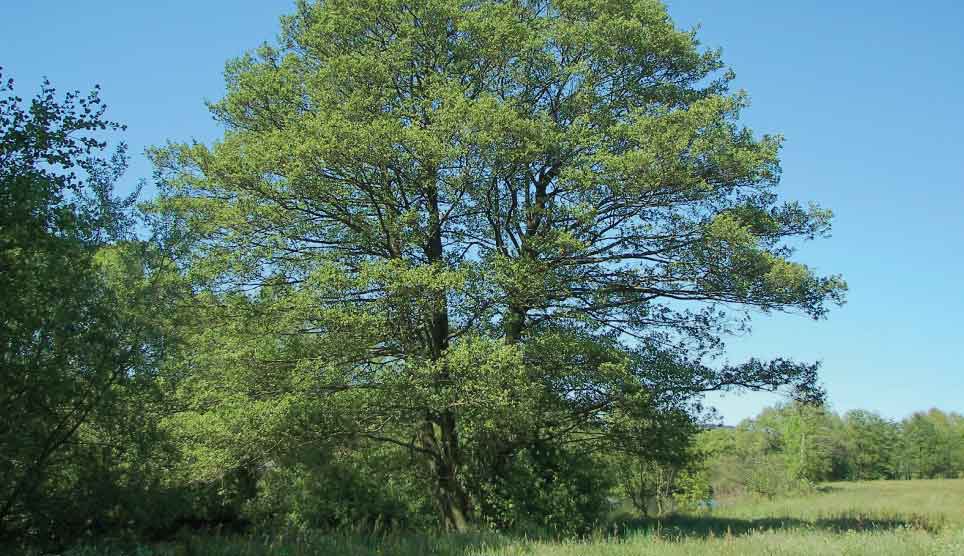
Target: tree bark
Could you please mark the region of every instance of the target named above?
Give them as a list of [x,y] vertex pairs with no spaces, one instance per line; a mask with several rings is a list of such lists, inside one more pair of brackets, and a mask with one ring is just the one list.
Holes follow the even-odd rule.
[[454,416],[449,411],[437,416],[434,420],[426,421],[421,432],[421,447],[434,454],[428,460],[430,471],[433,477],[433,494],[443,525],[446,529],[458,532],[465,532],[469,529],[471,510],[468,496],[459,480],[460,457],[458,452],[459,446]]
[[526,309],[516,306],[510,306],[507,311],[505,319],[505,343],[508,345],[514,345],[520,342],[525,325],[526,313]]
[[[434,497],[440,513],[443,525],[449,530],[464,532],[469,529],[471,507],[466,493],[459,479],[461,464],[461,451],[457,427],[457,414],[447,407],[429,413],[421,431],[421,447],[433,455],[429,457],[429,468],[434,480]],[[430,330],[430,358],[435,361],[442,360],[449,345],[449,327],[447,293],[443,290],[433,294]],[[442,238],[442,225],[439,207],[438,190],[434,187],[428,187],[428,196],[430,216],[428,241],[425,250],[428,262],[445,264]],[[438,388],[446,388],[450,385],[451,377],[449,370],[443,365],[436,378]]]

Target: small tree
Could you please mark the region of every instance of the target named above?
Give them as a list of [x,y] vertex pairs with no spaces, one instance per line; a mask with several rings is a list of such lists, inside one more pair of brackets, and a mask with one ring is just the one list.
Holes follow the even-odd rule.
[[40,94],[27,105],[13,93],[13,80],[8,80],[0,90],[0,203],[0,369],[0,527],[17,528],[30,523],[36,526],[41,515],[48,521],[65,503],[50,497],[60,482],[68,481],[66,470],[90,456],[78,435],[91,422],[110,418],[112,405],[123,385],[135,379],[149,353],[144,323],[125,310],[131,300],[111,286],[104,248],[130,236],[132,197],[116,198],[111,187],[127,166],[124,145],[107,155],[103,135],[123,129],[120,125],[104,119],[105,108],[96,89],[85,97],[74,91],[57,100],[54,89],[45,81]]

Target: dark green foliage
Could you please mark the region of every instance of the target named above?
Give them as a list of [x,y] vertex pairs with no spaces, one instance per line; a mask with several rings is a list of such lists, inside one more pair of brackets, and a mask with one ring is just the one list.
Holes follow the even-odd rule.
[[470,491],[478,502],[477,512],[481,521],[487,526],[502,529],[553,534],[581,534],[600,524],[605,518],[611,505],[609,501],[615,481],[615,472],[610,463],[597,456],[567,447],[546,442],[530,444],[511,453],[511,457],[480,457],[468,472]]
[[105,108],[95,91],[85,97],[71,92],[58,101],[52,87],[46,81],[39,95],[28,104],[12,94],[12,79],[0,88],[0,190],[0,428],[0,526],[5,530],[31,530],[43,536],[70,522],[65,534],[112,511],[116,505],[97,496],[88,508],[76,495],[88,488],[93,497],[105,492],[104,482],[132,483],[132,474],[117,465],[125,460],[133,466],[144,457],[135,435],[151,428],[137,417],[135,400],[124,399],[138,388],[149,352],[150,335],[135,314],[124,308],[139,301],[112,287],[106,247],[129,236],[133,198],[119,199],[112,195],[112,185],[127,165],[124,145],[109,155],[100,136],[122,127],[103,118]]
[[918,412],[901,422],[901,443],[898,464],[905,478],[955,478],[964,474],[964,416],[954,413],[946,413],[933,409],[927,412]]
[[0,103],[0,427],[0,534],[34,542],[56,544],[84,535],[147,533],[169,530],[184,516],[186,493],[170,474],[179,455],[161,427],[161,415],[171,410],[164,380],[158,378],[159,363],[175,345],[172,329],[173,302],[180,294],[181,285],[169,271],[172,262],[157,242],[140,241],[134,236],[136,192],[125,198],[114,196],[113,185],[127,166],[124,144],[109,153],[107,140],[123,127],[108,120],[97,90],[84,97],[74,91],[59,100],[48,82],[29,104],[12,94],[12,82],[6,83]]
[[885,419],[874,413],[855,409],[844,414],[841,419],[843,442],[841,442],[844,449],[842,468],[834,475],[838,477],[858,480],[877,479],[891,479],[900,478],[900,458],[902,432],[899,424]]
[[368,449],[297,452],[283,459],[270,462],[260,470],[256,494],[246,502],[242,514],[256,525],[272,530],[305,531],[322,529],[378,534],[431,528],[431,501],[418,486],[409,455],[398,448],[376,446]]

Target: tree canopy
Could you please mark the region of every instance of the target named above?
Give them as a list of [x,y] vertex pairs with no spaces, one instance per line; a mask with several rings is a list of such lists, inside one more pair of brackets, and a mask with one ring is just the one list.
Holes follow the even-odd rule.
[[[815,366],[780,360],[727,366],[715,363],[727,334],[745,326],[752,310],[796,311],[818,319],[843,298],[845,284],[838,276],[823,277],[793,259],[792,240],[818,237],[829,231],[830,211],[778,199],[780,137],[755,135],[737,121],[747,97],[728,88],[731,78],[717,51],[702,48],[693,32],[676,29],[660,2],[599,0],[431,1],[331,0],[298,3],[295,13],[283,18],[279,45],[262,47],[226,65],[227,94],[210,108],[227,131],[214,145],[172,144],[152,151],[163,186],[153,210],[172,218],[192,241],[185,272],[194,282],[198,307],[204,307],[186,356],[194,375],[181,386],[191,410],[177,417],[200,438],[214,427],[244,444],[208,441],[211,470],[263,461],[282,438],[330,446],[352,439],[403,446],[416,457],[445,524],[458,530],[467,527],[498,475],[521,449],[541,444],[648,451],[693,410],[702,392],[730,387],[815,389]],[[496,478],[472,475],[483,468]]]

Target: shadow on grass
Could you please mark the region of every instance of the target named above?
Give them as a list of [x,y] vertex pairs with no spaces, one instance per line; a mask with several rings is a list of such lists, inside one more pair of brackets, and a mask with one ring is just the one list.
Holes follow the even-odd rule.
[[[80,543],[71,547],[63,547],[55,553],[71,556],[274,556],[281,554],[295,556],[333,555],[346,556],[471,556],[512,546],[515,554],[529,554],[530,547],[518,546],[519,539],[494,533],[440,534],[394,534],[369,536],[325,533],[320,531],[294,535],[223,535],[213,532],[193,531],[165,541],[152,543],[106,538]],[[38,556],[51,554],[45,547],[0,545],[0,554],[14,556]]]
[[790,517],[773,517],[746,519],[708,515],[698,516],[672,516],[659,519],[654,518],[625,520],[614,525],[613,533],[620,537],[635,534],[658,535],[665,538],[703,538],[727,536],[740,536],[755,532],[790,530],[823,531],[838,533],[847,532],[884,531],[908,528],[934,533],[942,529],[944,525],[931,517],[913,515],[886,518],[856,514],[835,516],[813,520],[806,520]]
[[[669,541],[716,538],[771,531],[813,531],[840,532],[885,531],[907,528],[936,532],[942,525],[931,518],[912,516],[897,518],[883,518],[853,514],[810,520],[787,517],[775,517],[747,519],[709,515],[681,515],[658,519],[623,519],[606,531],[597,531],[586,537],[574,538],[551,535],[478,532],[464,534],[396,533],[381,535],[330,534],[319,531],[308,531],[293,535],[225,534],[220,531],[184,530],[173,539],[147,545],[132,541],[110,541],[106,539],[65,553],[74,556],[128,556],[132,554],[155,556],[274,556],[280,554],[296,555],[391,556],[465,556],[510,550],[514,554],[530,554],[536,551],[533,541],[542,542],[612,540],[640,535],[658,537]],[[0,547],[1,554],[21,554],[17,552],[6,552]],[[43,552],[25,552],[33,556]]]

